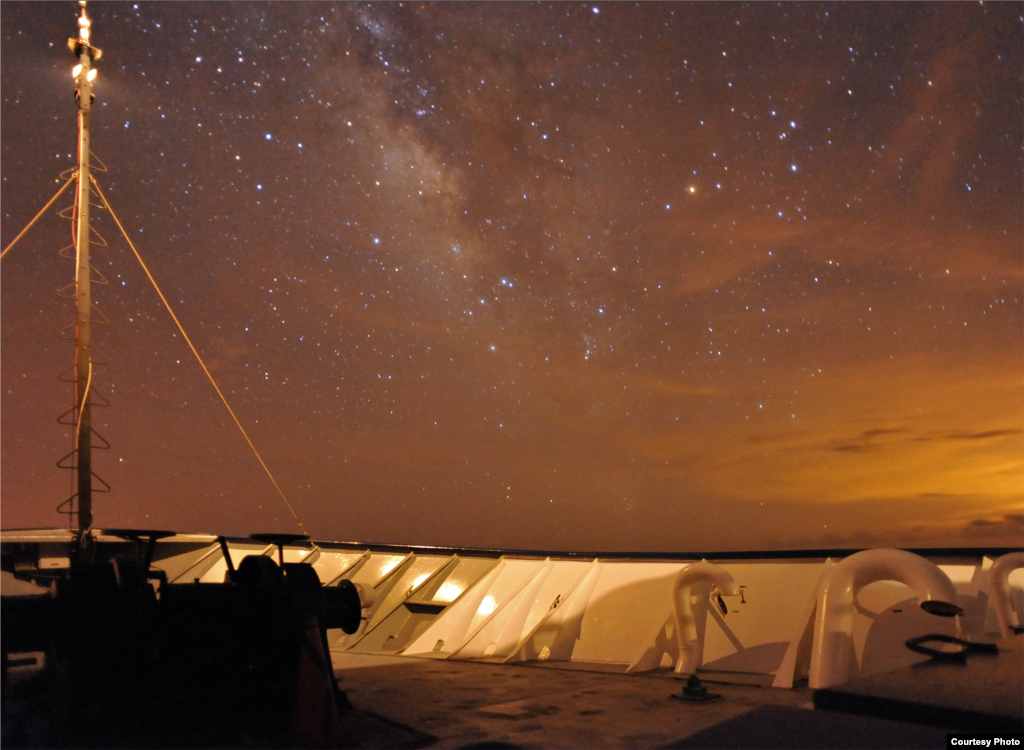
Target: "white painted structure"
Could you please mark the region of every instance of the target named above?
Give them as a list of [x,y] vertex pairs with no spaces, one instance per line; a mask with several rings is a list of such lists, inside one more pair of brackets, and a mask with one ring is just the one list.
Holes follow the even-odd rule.
[[875,582],[893,581],[905,584],[915,591],[921,607],[928,613],[949,616],[962,614],[963,610],[956,604],[957,592],[948,576],[931,562],[910,552],[894,549],[875,549],[862,551],[848,557],[827,571],[818,587],[809,677],[809,687],[822,688],[843,684],[848,681],[852,662],[854,618],[857,613],[857,597],[861,589]]
[[1019,613],[1019,608],[1015,609],[1011,603],[1010,583],[1009,579],[1011,572],[1024,568],[1024,552],[1017,552],[1004,555],[995,561],[989,570],[989,591],[992,609],[997,619],[998,631],[1002,637],[1007,638],[1011,636],[1015,627],[1019,629],[1023,621]]
[[[812,688],[894,669],[927,659],[903,646],[908,638],[939,632],[981,642],[1024,621],[1024,551],[994,560],[980,552],[946,551],[930,560],[901,550],[868,550],[834,561],[819,553],[764,553],[763,557],[715,555],[713,562],[685,558],[637,559],[619,555],[600,558],[572,555],[505,554],[495,551],[430,549],[322,543],[315,546],[285,545],[285,561],[308,561],[326,587],[349,579],[360,589],[364,621],[352,636],[331,630],[331,650],[425,658],[530,664],[623,673],[666,672],[713,674],[719,679],[758,677],[781,688],[809,677]],[[166,573],[168,582],[222,582],[227,566],[216,536],[178,535],[157,542],[153,565]],[[53,569],[67,566],[70,533],[58,531],[5,531],[0,536],[5,551],[22,549],[26,567]],[[241,538],[226,540],[235,568],[248,555],[278,556],[274,547]],[[939,600],[963,610],[959,617],[935,617],[920,605]],[[99,547],[129,545],[123,540],[97,531]],[[22,583],[3,573],[4,589]]]

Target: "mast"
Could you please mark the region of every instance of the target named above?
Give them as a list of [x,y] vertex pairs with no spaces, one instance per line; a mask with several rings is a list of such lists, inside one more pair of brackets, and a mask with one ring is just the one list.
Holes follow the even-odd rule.
[[74,70],[79,129],[78,147],[77,208],[75,233],[76,245],[76,317],[75,400],[77,413],[76,440],[77,462],[78,530],[83,536],[88,535],[92,524],[91,401],[90,396],[92,369],[91,315],[91,269],[89,257],[90,233],[89,218],[90,196],[90,114],[93,101],[92,83],[97,73],[91,64],[103,54],[91,45],[91,20],[87,17],[85,0],[79,0],[78,38],[68,39],[68,46],[79,60]]

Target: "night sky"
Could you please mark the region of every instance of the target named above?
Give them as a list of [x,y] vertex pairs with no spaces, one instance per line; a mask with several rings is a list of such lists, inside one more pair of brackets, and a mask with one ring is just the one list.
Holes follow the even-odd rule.
[[[91,148],[108,168],[98,181],[309,532],[320,539],[541,549],[696,551],[850,546],[1019,545],[1024,533],[1024,168],[1024,6],[1020,3],[554,3],[96,3],[89,3],[99,60]],[[113,447],[94,454],[95,470],[114,490],[94,498],[96,525],[232,533],[296,530],[296,525],[170,320],[108,214],[93,223],[111,247],[94,250],[95,265],[112,283],[93,292],[112,325],[93,329],[110,363],[94,379],[112,406],[95,410],[96,427]],[[55,291],[73,280],[73,263],[57,256],[72,234],[53,209],[4,259],[2,269],[2,515],[3,528],[66,525],[55,509],[71,492],[72,473],[54,468],[73,438],[55,419],[73,404],[71,386],[56,379],[73,361],[73,346],[57,337],[75,312]],[[59,188],[58,175],[75,164],[77,122],[67,38],[77,34],[75,3],[3,2],[2,17],[2,236],[5,246]]]

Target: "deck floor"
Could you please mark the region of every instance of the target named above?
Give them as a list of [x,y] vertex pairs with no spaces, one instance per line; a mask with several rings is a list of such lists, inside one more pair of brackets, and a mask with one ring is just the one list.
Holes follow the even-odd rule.
[[[764,676],[735,675],[736,684],[713,681],[725,677],[722,673],[705,675],[705,686],[723,699],[699,705],[676,699],[684,684],[667,672],[632,675],[582,669],[577,665],[518,666],[334,652],[332,656],[339,684],[352,708],[341,715],[342,735],[314,746],[403,750],[419,748],[832,748],[946,748],[946,728],[814,709],[810,689],[781,690],[768,687]],[[51,736],[48,716],[54,705],[47,681],[31,680],[32,668],[11,668],[3,696],[3,747],[82,747],[83,742]],[[183,734],[109,735],[103,743],[84,742],[91,747],[207,747],[260,748],[302,745],[289,738],[228,737],[214,728]]]
[[[946,730],[900,722],[845,715],[812,709],[812,692],[806,689],[784,690],[751,685],[704,682],[709,691],[723,695],[722,701],[700,704],[689,703],[670,697],[681,692],[683,683],[666,674],[636,676],[564,669],[337,653],[331,653],[340,683],[354,707],[430,736],[435,748],[518,748],[813,747],[946,748]],[[357,744],[374,748],[372,736],[352,737]]]

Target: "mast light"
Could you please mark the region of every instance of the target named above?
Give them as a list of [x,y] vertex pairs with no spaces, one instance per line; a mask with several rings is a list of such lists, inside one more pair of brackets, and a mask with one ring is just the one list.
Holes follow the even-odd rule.
[[87,79],[90,83],[95,79],[98,73],[97,69],[94,68],[89,70],[87,74]]
[[83,68],[82,64],[77,64],[73,69],[72,74],[73,72],[73,78],[77,79],[81,73]]

